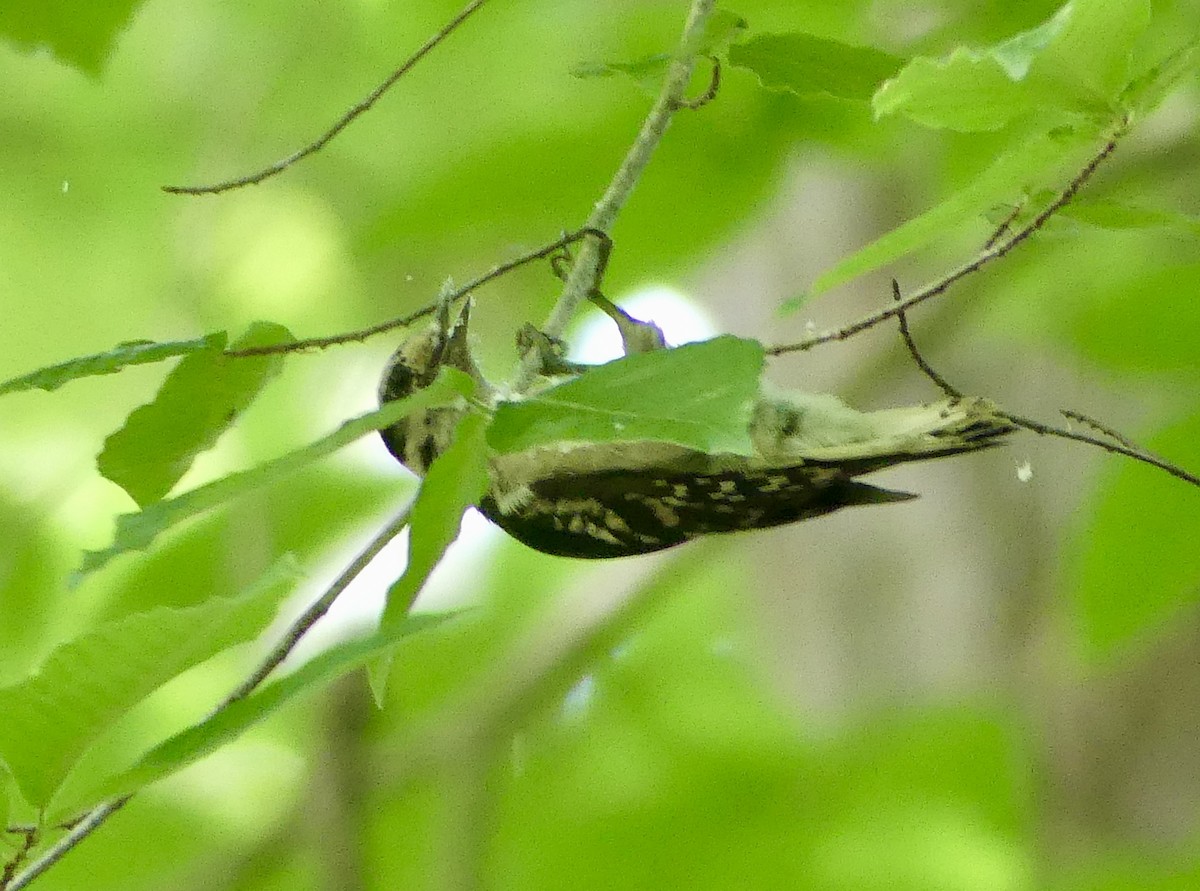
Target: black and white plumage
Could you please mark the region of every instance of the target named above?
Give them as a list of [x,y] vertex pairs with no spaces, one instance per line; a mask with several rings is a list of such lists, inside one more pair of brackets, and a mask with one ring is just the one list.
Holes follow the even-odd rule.
[[[753,409],[749,431],[755,455],[709,454],[669,443],[640,441],[609,443],[564,442],[489,458],[489,488],[478,506],[484,515],[526,545],[546,553],[583,558],[607,558],[654,552],[709,534],[766,528],[819,516],[844,507],[910,500],[916,495],[879,488],[856,480],[859,476],[900,463],[962,453],[990,446],[1014,428],[986,400],[966,398],[867,413],[855,411],[832,396],[763,391]],[[432,383],[442,365],[452,366],[476,378],[479,399],[494,405],[501,397],[485,380],[472,359],[467,336],[468,307],[451,323],[448,311],[428,329],[409,338],[391,359],[380,387],[381,403],[400,399]],[[388,449],[405,466],[420,476],[448,445],[463,409],[442,408],[415,413],[380,433]],[[577,371],[551,358],[549,372]]]

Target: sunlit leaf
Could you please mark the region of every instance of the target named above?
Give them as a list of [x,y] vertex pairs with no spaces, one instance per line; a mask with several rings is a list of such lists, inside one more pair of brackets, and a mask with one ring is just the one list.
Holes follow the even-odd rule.
[[1072,0],[1063,8],[1070,9],[1070,17],[1065,27],[1035,64],[1044,66],[1044,75],[1052,82],[1098,102],[1109,103],[1116,99],[1129,83],[1132,51],[1149,24],[1151,16],[1151,0]]
[[894,75],[904,60],[873,48],[854,46],[803,33],[756,36],[730,48],[729,59],[732,65],[753,71],[765,87],[776,90],[784,90],[800,95],[826,94],[845,99],[867,101],[883,81]]
[[152,363],[201,351],[222,350],[227,338],[223,331],[205,337],[187,341],[160,343],[146,340],[123,343],[104,353],[79,358],[43,368],[0,384],[0,394],[32,389],[51,391],[73,380],[83,377],[116,373],[131,365]]
[[95,798],[101,799],[132,792],[182,768],[234,739],[296,697],[311,692],[393,650],[408,636],[437,626],[454,617],[457,613],[432,613],[403,617],[401,621],[383,627],[373,635],[335,645],[290,674],[265,686],[247,698],[235,702],[198,724],[172,737],[145,754],[136,764],[98,789]]
[[997,129],[1024,115],[1047,114],[1049,123],[1069,121],[1074,115],[1112,116],[1117,99],[1128,83],[1132,48],[1149,21],[1149,0],[1072,0],[1041,25],[995,45],[980,49],[957,47],[945,58],[918,57],[879,89],[872,102],[877,116],[900,113],[928,126],[968,131]]
[[466,374],[446,368],[432,385],[405,399],[390,403],[377,410],[346,422],[331,434],[304,447],[256,467],[227,476],[173,498],[152,503],[140,512],[120,515],[117,519],[114,543],[106,550],[86,552],[79,573],[84,574],[97,570],[123,552],[146,549],[157,536],[171,526],[249,491],[278,481],[378,429],[389,426],[412,411],[449,403],[469,393],[474,384]]
[[[1103,660],[1164,625],[1184,607],[1200,600],[1200,490],[1156,468],[1114,455],[1106,467],[1091,509],[1082,513],[1090,519],[1077,533],[1068,567],[1069,585],[1089,656]],[[1161,432],[1145,443],[1148,448],[1189,469],[1200,468],[1200,413],[1191,414]]]
[[212,599],[196,606],[182,609],[158,608],[104,624],[53,650],[38,672],[16,684],[0,690],[0,755],[11,770],[27,802],[37,806],[45,805],[77,759],[117,719],[168,680],[233,645],[256,638],[273,617],[281,598],[292,589],[300,573],[292,560],[284,558],[241,596]]
[[576,379],[544,391],[525,400],[501,404],[487,439],[496,452],[506,453],[564,441],[608,442],[642,440],[665,441],[712,453],[749,454],[752,450],[747,429],[752,400],[757,396],[764,358],[762,346],[756,341],[724,336],[707,341],[626,357],[591,369]]
[[[123,488],[142,507],[165,496],[190,467],[196,455],[212,447],[222,433],[232,425],[263,388],[283,368],[283,355],[238,358],[228,357],[218,348],[189,354],[168,374],[153,401],[131,412],[122,427],[107,438],[96,463],[102,475]],[[293,337],[284,327],[260,321],[230,347],[235,350],[291,342]]]

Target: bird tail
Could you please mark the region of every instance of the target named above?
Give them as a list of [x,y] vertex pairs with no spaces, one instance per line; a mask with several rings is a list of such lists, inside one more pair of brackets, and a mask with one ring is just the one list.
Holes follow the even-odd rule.
[[924,405],[894,408],[871,412],[857,412],[829,396],[790,398],[786,405],[776,402],[770,410],[779,414],[766,420],[773,433],[770,446],[761,452],[777,462],[782,458],[799,459],[799,463],[835,466],[848,476],[856,476],[901,463],[961,453],[996,446],[1001,438],[1017,428],[987,399],[970,397],[947,399]]

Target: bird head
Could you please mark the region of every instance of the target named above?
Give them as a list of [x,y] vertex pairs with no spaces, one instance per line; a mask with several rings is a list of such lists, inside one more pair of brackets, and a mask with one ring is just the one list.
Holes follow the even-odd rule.
[[[457,313],[447,300],[440,303],[433,320],[425,329],[410,335],[393,355],[385,369],[379,392],[380,403],[384,404],[408,397],[433,383],[442,367],[452,367],[469,374],[480,386],[479,394],[486,398],[491,390],[471,356],[468,331],[471,302],[468,298]],[[449,447],[457,424],[466,408],[444,407],[411,413],[393,425],[380,431],[383,441],[394,457],[416,474],[423,476],[434,459]]]

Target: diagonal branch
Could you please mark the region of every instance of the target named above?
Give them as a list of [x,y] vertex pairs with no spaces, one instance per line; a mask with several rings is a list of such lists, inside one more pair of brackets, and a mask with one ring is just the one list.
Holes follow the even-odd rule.
[[[680,41],[680,45],[671,62],[658,97],[644,121],[638,134],[603,195],[595,205],[585,226],[608,234],[662,139],[676,111],[688,107],[687,91],[705,28],[714,8],[715,0],[693,0]],[[597,285],[602,263],[601,243],[596,237],[583,240],[576,260],[562,292],[542,329],[549,338],[560,338],[573,315]],[[517,379],[518,390],[529,383],[537,372],[536,357],[530,355],[523,363]]]
[[1122,120],[1110,138],[1097,154],[1092,157],[1055,199],[1030,221],[1009,237],[998,240],[989,239],[988,246],[970,261],[947,274],[938,280],[905,297],[901,302],[892,304],[841,328],[791,344],[768,347],[765,353],[772,356],[804,351],[823,344],[846,340],[893,317],[897,317],[916,305],[941,295],[960,280],[976,272],[989,263],[1004,256],[1035,233],[1055,214],[1069,203],[1100,166],[1115,150],[1129,123],[1127,119]]
[[[289,625],[283,636],[271,649],[253,672],[214,708],[213,714],[246,697],[270,675],[289,655],[301,639],[325,614],[337,598],[382,550],[393,539],[408,525],[412,507],[406,507],[377,533],[325,591],[298,617]],[[133,797],[131,793],[100,804],[83,816],[68,833],[34,861],[3,890],[21,891],[94,832]]]
[[287,157],[255,173],[211,185],[191,186],[162,186],[163,191],[173,194],[200,195],[215,194],[259,183],[282,172],[299,161],[321,150],[352,122],[371,108],[394,84],[481,7],[488,0],[472,0],[459,13],[430,38],[396,69],[365,98],[350,108],[324,133],[315,140]]

